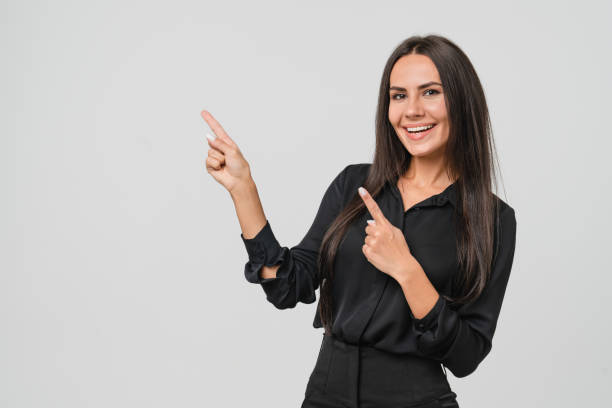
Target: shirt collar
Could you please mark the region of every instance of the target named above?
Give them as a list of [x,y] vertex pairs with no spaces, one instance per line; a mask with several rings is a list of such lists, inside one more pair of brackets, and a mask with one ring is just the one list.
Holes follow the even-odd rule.
[[[438,194],[431,196],[420,203],[419,202],[419,207],[432,206],[442,206],[449,202],[453,207],[457,208],[457,180],[451,184],[444,190]],[[390,185],[391,191],[395,197],[401,200],[401,194],[397,186],[397,177],[395,180],[387,183]]]

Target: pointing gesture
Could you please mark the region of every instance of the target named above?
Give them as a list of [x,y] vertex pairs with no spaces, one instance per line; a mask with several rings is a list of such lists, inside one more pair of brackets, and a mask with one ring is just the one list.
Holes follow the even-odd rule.
[[207,134],[208,142],[210,147],[206,161],[206,170],[221,184],[230,192],[237,187],[246,183],[251,179],[250,167],[237,145],[229,136],[218,121],[207,111],[203,110],[201,115],[217,137],[213,137]]
[[414,266],[416,259],[412,256],[403,233],[400,229],[391,224],[384,215],[382,211],[376,202],[365,188],[359,187],[359,193],[373,219],[367,221],[369,225],[365,229],[366,234],[365,243],[361,248],[368,261],[381,271],[396,279],[398,282],[408,274]]

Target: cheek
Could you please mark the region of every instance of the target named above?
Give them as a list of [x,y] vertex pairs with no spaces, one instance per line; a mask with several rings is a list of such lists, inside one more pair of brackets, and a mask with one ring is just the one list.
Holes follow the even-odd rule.
[[441,126],[441,134],[444,139],[447,139],[449,135],[449,122],[447,118],[445,117],[444,116],[440,122],[439,122]]
[[392,106],[390,106],[388,110],[388,118],[391,123],[391,124],[396,125],[401,116],[401,111],[396,108]]
[[442,122],[446,124],[447,120],[447,112],[445,104],[443,100],[433,109],[432,114],[440,121],[438,122]]
[[447,118],[447,113],[444,104],[439,104],[431,108],[430,112],[432,116],[437,119],[438,122],[445,122]]

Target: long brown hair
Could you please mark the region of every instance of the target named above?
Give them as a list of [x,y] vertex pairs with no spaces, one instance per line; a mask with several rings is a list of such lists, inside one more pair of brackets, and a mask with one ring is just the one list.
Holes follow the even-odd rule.
[[[492,182],[497,186],[493,162],[494,146],[490,121],[485,95],[476,71],[465,53],[455,44],[446,38],[436,35],[410,37],[397,46],[387,61],[381,79],[375,123],[376,131],[376,144],[373,161],[363,185],[375,199],[386,183],[395,181],[408,170],[412,156],[399,140],[388,118],[390,75],[395,62],[403,56],[410,54],[421,54],[429,57],[437,68],[443,87],[450,131],[444,154],[448,164],[447,173],[452,180],[456,180],[457,206],[455,213],[457,229],[456,241],[458,261],[462,273],[456,274],[453,284],[455,297],[440,294],[449,302],[457,304],[469,303],[480,295],[489,277],[494,255],[494,222],[499,222],[499,204],[492,193]],[[333,265],[337,250],[350,224],[367,210],[362,199],[356,193],[329,227],[322,240],[318,260],[321,281],[320,300],[320,318],[326,332],[331,332],[332,306]]]

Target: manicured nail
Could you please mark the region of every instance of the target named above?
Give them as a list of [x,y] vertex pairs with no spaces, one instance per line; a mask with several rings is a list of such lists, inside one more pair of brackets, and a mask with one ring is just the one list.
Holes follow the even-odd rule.
[[366,192],[366,190],[362,187],[360,186],[358,190],[360,195],[363,196],[365,196]]
[[206,133],[206,137],[210,140],[212,141],[216,139],[216,138],[212,136],[208,133]]

